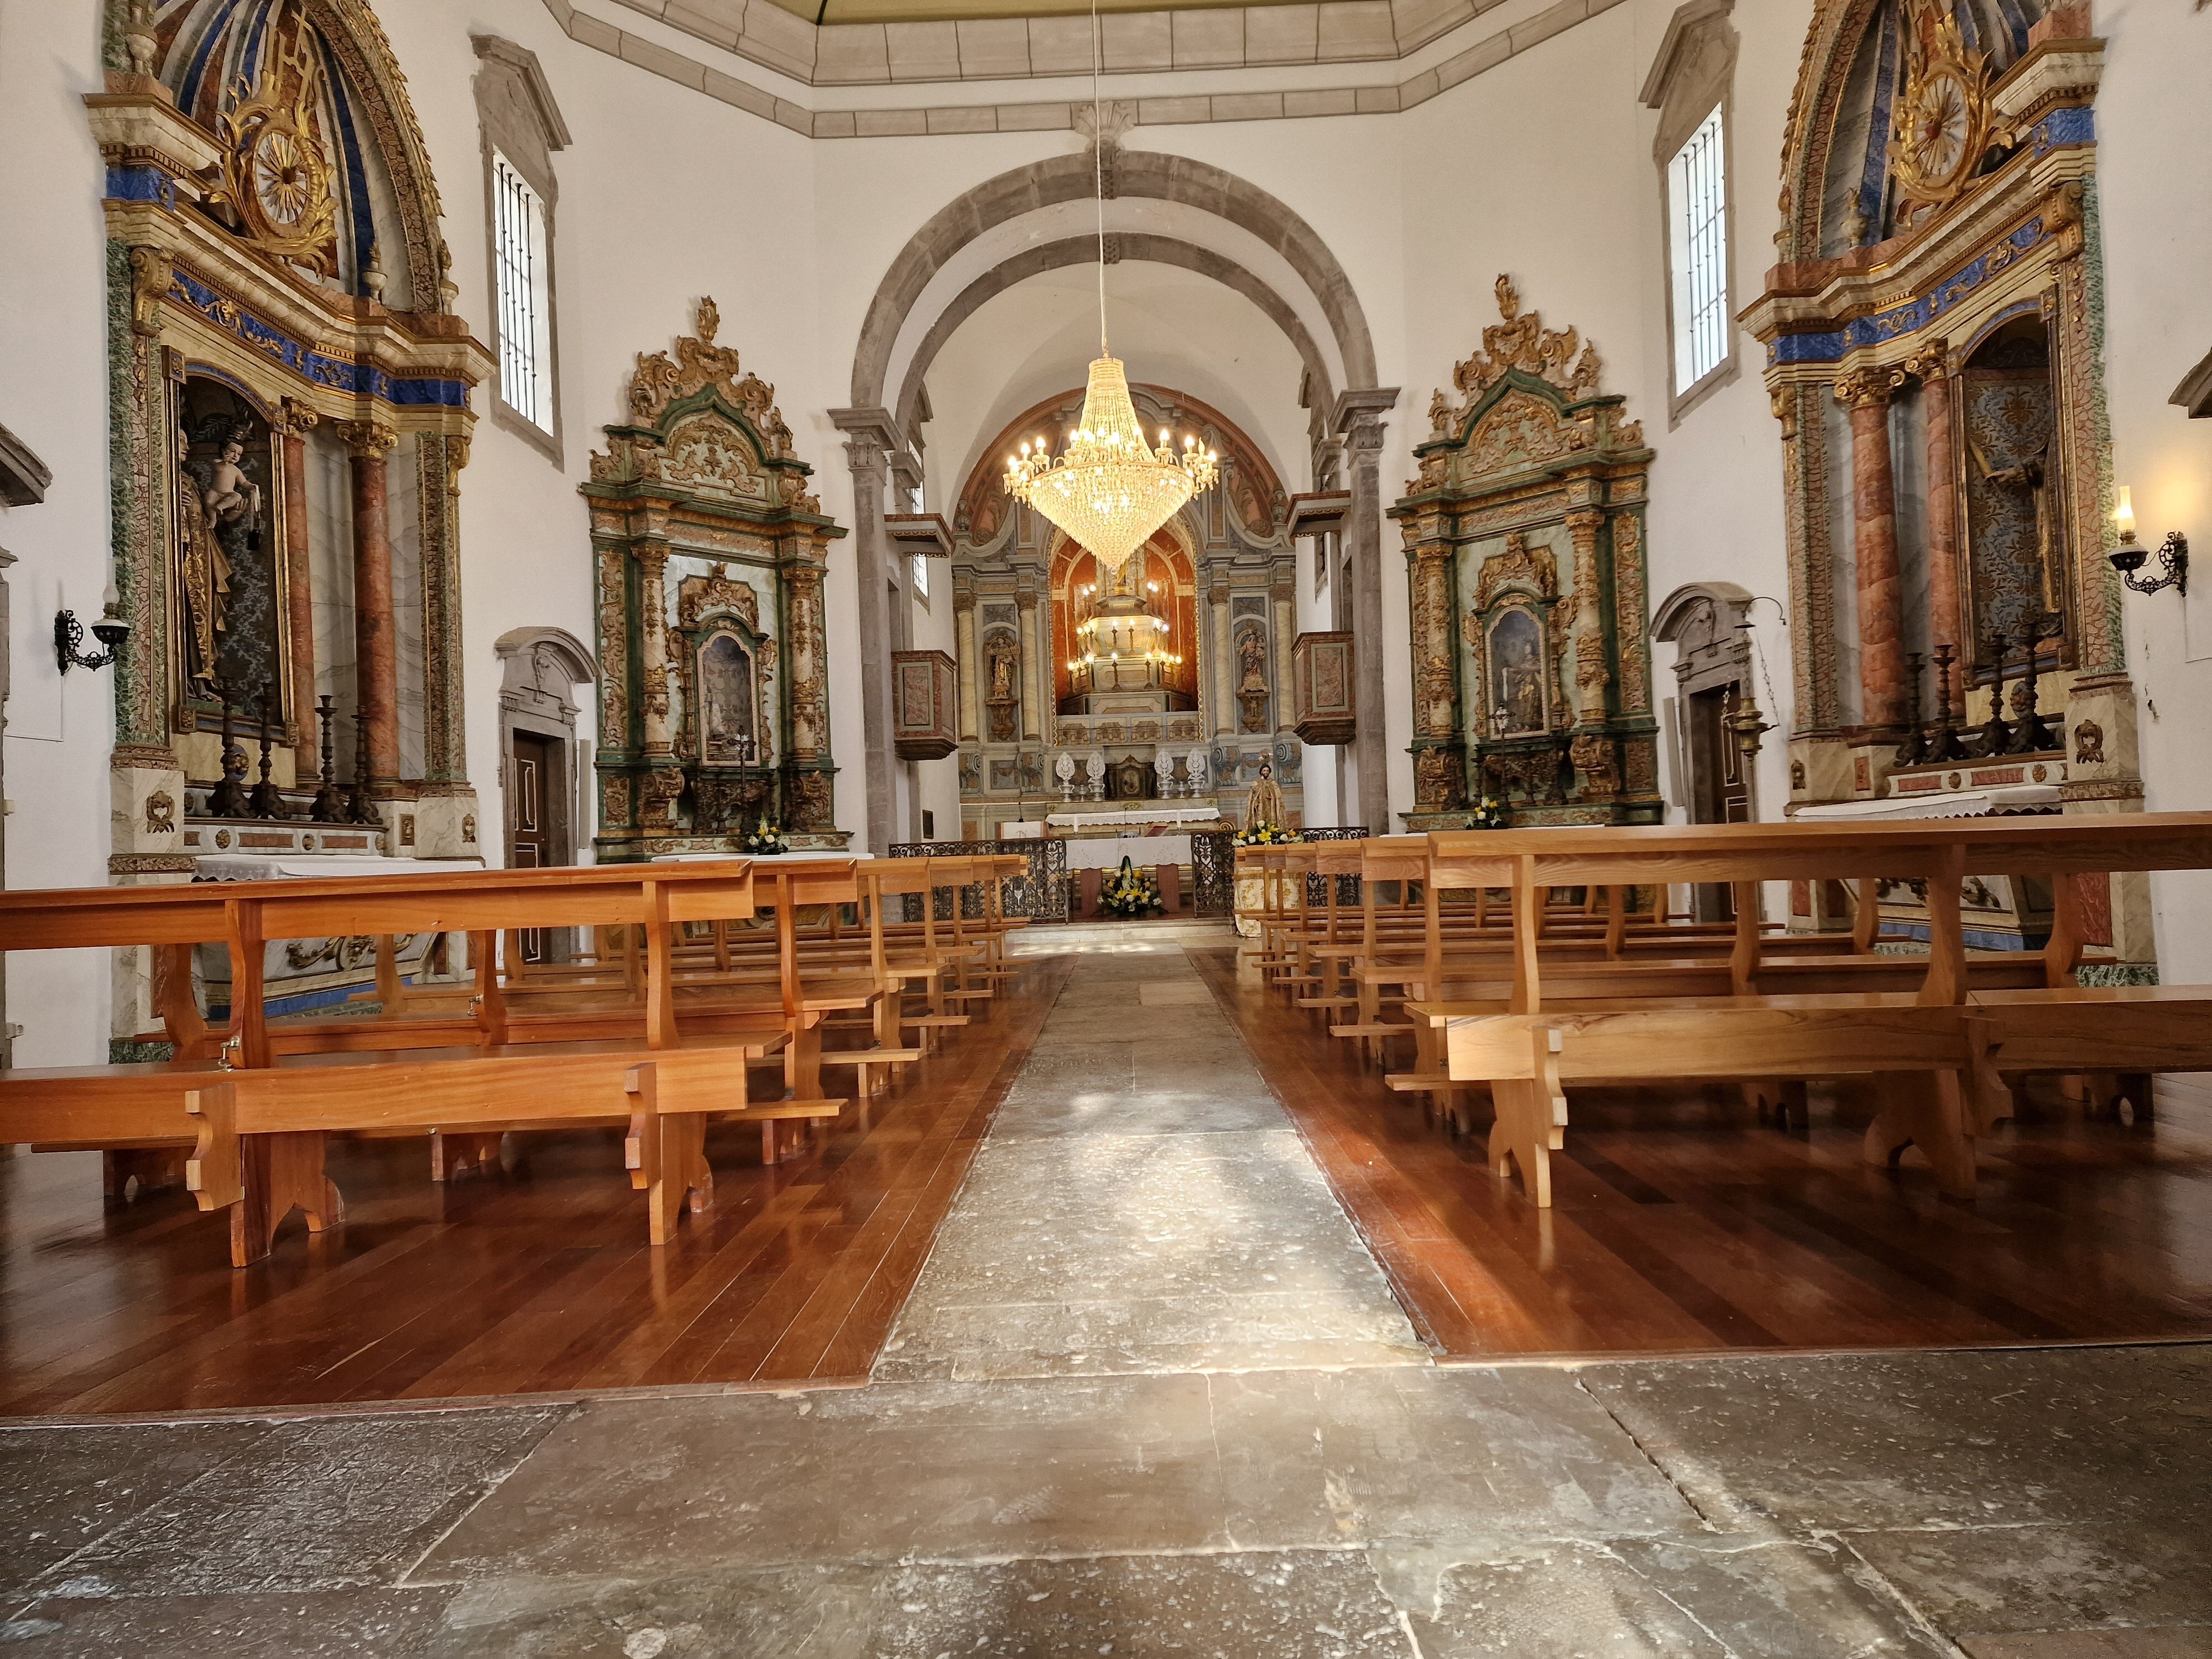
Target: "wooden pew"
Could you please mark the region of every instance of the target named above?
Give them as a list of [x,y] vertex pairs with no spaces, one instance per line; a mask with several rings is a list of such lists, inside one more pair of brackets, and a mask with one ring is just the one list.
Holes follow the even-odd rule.
[[[295,1206],[318,1231],[338,1218],[342,1203],[322,1172],[324,1136],[329,1130],[615,1121],[631,1127],[628,1153],[634,1183],[647,1190],[649,1234],[663,1241],[687,1192],[698,1207],[712,1192],[700,1145],[707,1115],[761,1119],[834,1115],[840,1103],[809,1098],[749,1103],[745,1066],[784,1047],[789,1022],[777,1006],[744,1021],[726,1009],[716,1031],[678,1034],[667,941],[684,921],[751,914],[751,870],[743,863],[677,873],[645,867],[447,872],[257,883],[0,894],[0,950],[153,945],[164,966],[156,985],[179,1054],[167,1063],[0,1072],[0,1139],[55,1147],[193,1148],[185,1172],[204,1209],[229,1211],[233,1261],[242,1266],[266,1254],[276,1225]],[[327,1023],[349,1028],[325,1042],[295,1031],[276,1042],[259,993],[264,949],[272,939],[421,932],[463,932],[479,940],[477,998],[465,1027],[445,1016]],[[511,1031],[492,963],[491,937],[510,926],[640,927],[647,939],[646,995],[628,1035],[595,1039],[588,1025]],[[204,942],[224,942],[233,952],[234,987],[229,1030],[211,1031],[191,1000],[188,952]]]
[[[1455,1082],[1488,1084],[1496,1113],[1489,1152],[1498,1174],[1516,1166],[1533,1200],[1550,1203],[1549,1152],[1559,1148],[1569,1114],[1565,1089],[1574,1083],[1783,1079],[1875,1073],[1884,1093],[1865,1144],[1869,1161],[1893,1164],[1906,1145],[1918,1145],[1947,1194],[1972,1194],[1974,1139],[2011,1109],[2004,1075],[2212,1066],[2212,989],[2134,995],[2086,993],[2073,982],[2081,952],[2080,908],[2069,879],[2055,879],[2058,922],[2037,968],[2044,986],[1974,988],[1963,943],[1960,892],[1967,874],[2051,875],[2212,867],[2212,815],[2169,814],[1830,825],[1757,824],[1434,835],[1431,878],[1439,884],[1510,885],[1514,908],[1512,965],[1503,1003],[1429,1003],[1408,1011],[1442,1027],[1449,1074]],[[1557,1001],[1539,951],[1540,894],[1559,881],[1595,884],[1732,883],[1740,916],[1728,995]],[[1933,934],[1915,991],[1778,991],[1755,919],[1758,882],[1808,879],[1924,881]]]

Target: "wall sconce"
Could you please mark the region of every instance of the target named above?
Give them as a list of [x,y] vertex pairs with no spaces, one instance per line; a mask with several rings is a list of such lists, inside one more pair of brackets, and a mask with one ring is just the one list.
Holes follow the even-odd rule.
[[2136,528],[2129,486],[2117,487],[2113,517],[2119,543],[2107,556],[2110,564],[2121,574],[2127,587],[2147,595],[2172,586],[2185,597],[2189,557],[2186,537],[2179,531],[2170,532],[2158,549],[2160,574],[2141,579],[2138,574],[2152,551],[2136,542]]
[[111,599],[106,605],[101,619],[92,624],[92,632],[106,651],[88,655],[82,652],[84,629],[70,610],[58,611],[53,629],[58,669],[64,675],[72,665],[94,670],[112,665],[131,631],[131,623],[118,614],[118,602]]

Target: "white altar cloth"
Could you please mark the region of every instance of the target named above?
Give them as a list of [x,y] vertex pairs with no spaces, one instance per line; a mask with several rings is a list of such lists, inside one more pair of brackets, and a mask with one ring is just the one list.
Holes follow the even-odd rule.
[[268,856],[255,854],[214,853],[195,855],[195,879],[208,881],[233,881],[423,874],[485,868],[482,859],[404,859],[374,856],[321,855]]
[[2025,784],[1993,787],[1978,790],[1919,794],[1807,807],[1793,815],[1797,821],[1903,821],[2057,811],[2061,793],[2055,785]]
[[1126,855],[1135,867],[1145,870],[1163,864],[1186,865],[1191,863],[1191,836],[1185,834],[1135,836],[1066,838],[1064,842],[1067,851],[1066,867],[1071,871],[1090,868],[1116,870]]
[[1176,824],[1212,822],[1219,819],[1219,808],[1212,806],[1196,808],[1161,807],[1131,811],[1049,814],[1045,821],[1053,827],[1080,829],[1120,825],[1162,823]]

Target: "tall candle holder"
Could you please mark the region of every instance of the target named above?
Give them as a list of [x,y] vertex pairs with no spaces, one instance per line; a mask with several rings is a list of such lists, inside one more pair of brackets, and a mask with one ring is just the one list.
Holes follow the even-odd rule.
[[1939,708],[1936,726],[1925,747],[1923,764],[1944,764],[1963,760],[1967,757],[1960,741],[1953,704],[1951,670],[1957,659],[1956,647],[1948,642],[1936,647],[1933,657],[1938,672]]
[[2063,617],[2056,611],[2043,613],[2030,621],[2025,677],[2015,696],[2016,723],[2007,753],[2032,754],[2062,749],[2063,743],[2039,709],[2039,695],[2037,659],[2040,644],[2046,637],[2055,641],[2063,626]]
[[288,804],[273,779],[273,752],[270,706],[274,694],[273,685],[264,681],[258,694],[259,764],[258,781],[252,791],[249,803],[252,817],[264,819],[287,819],[292,816]]
[[1984,757],[2003,755],[2012,738],[2012,728],[2003,714],[2007,635],[1994,631],[1991,636],[1991,658],[1994,675],[1990,692],[1990,711],[1988,718],[1979,728],[1974,740],[1976,754]]
[[1901,769],[1917,764],[1927,747],[1923,726],[1922,699],[1923,674],[1926,660],[1921,653],[1907,654],[1909,713],[1907,732],[1893,757],[1893,766]]
[[220,818],[243,818],[253,816],[250,796],[245,784],[249,758],[235,739],[233,683],[226,677],[218,677],[215,682],[222,708],[221,745],[222,779],[210,794],[208,807],[210,816]]
[[356,741],[353,779],[347,794],[347,823],[381,827],[381,821],[369,793],[370,753],[368,728],[365,719],[356,714]]
[[346,799],[337,784],[332,728],[335,712],[331,694],[321,695],[315,712],[320,726],[320,758],[319,787],[311,805],[309,816],[313,821],[323,823],[343,823],[348,822]]

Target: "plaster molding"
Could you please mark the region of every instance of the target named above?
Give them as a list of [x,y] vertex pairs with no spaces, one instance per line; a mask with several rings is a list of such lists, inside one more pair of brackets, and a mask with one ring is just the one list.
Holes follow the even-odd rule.
[[[1502,0],[1334,0],[1330,3],[1111,15],[1105,19],[1107,73],[1164,75],[1402,62],[1438,47],[1440,60],[1397,82],[1229,91],[1135,99],[1137,125],[1162,125],[1399,113],[1416,106],[1621,3],[1621,0],[1562,0],[1446,53]],[[811,89],[1007,81],[1060,82],[1089,73],[1088,20],[1079,17],[817,26],[773,5],[739,6],[735,0],[605,0]],[[560,0],[543,3],[569,39],[814,139],[1074,131],[1088,100],[923,105],[894,109],[811,108]]]
[[0,426],[0,501],[14,507],[42,502],[52,478],[51,470],[38,455],[4,426]]

